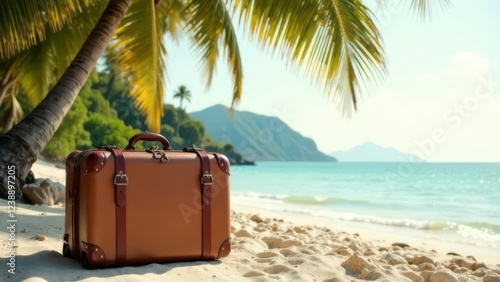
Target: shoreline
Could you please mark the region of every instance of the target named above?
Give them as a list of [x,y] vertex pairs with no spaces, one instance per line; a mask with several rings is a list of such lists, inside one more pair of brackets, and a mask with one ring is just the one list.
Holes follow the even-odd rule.
[[[371,228],[367,225],[329,220],[319,217],[251,208],[232,204],[231,209],[231,224],[232,250],[229,257],[216,261],[204,261],[157,263],[139,266],[90,270],[83,269],[79,262],[62,256],[62,236],[64,232],[64,203],[51,206],[33,206],[20,201],[16,203],[15,262],[15,274],[8,272],[9,267],[6,261],[9,255],[9,232],[7,228],[7,200],[0,200],[1,222],[6,227],[0,228],[2,267],[0,267],[2,281],[166,281],[240,281],[244,279],[252,281],[272,281],[276,280],[293,281],[357,281],[368,280],[399,281],[500,281],[500,255],[485,255],[480,248],[471,248],[458,244],[446,244],[432,239],[404,236],[390,229]],[[49,178],[55,181],[65,178],[65,170],[46,162],[37,162],[33,169],[37,178]],[[450,251],[463,256],[447,255]]]
[[236,211],[248,214],[258,214],[268,218],[279,218],[297,225],[316,225],[321,227],[330,228],[340,233],[346,232],[352,234],[358,234],[362,238],[376,243],[389,245],[393,243],[403,243],[415,247],[424,249],[428,252],[434,251],[445,259],[448,253],[454,253],[462,255],[465,257],[471,256],[482,262],[493,265],[500,264],[500,252],[486,247],[457,242],[445,241],[439,239],[444,235],[439,236],[433,235],[433,231],[410,229],[404,227],[388,226],[383,226],[371,223],[345,221],[332,219],[324,217],[315,217],[310,215],[293,212],[274,211],[244,206],[234,206],[233,204],[232,209]]

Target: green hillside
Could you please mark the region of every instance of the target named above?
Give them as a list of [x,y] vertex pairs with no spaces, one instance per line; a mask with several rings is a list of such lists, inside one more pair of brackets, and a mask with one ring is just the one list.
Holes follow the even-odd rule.
[[317,150],[316,145],[312,139],[305,137],[294,131],[278,118],[260,115],[249,112],[243,112],[237,111],[231,116],[228,108],[222,105],[216,105],[200,111],[189,114],[194,118],[199,120],[204,123],[207,133],[215,140],[222,143],[229,143],[233,144],[236,151],[242,154],[245,159],[259,161],[335,161],[337,160]]

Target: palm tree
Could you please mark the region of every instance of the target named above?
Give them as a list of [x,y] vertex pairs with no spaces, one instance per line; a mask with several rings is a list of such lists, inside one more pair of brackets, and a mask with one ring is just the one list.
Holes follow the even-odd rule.
[[[15,195],[20,196],[19,188],[33,163],[55,132],[108,43],[118,72],[129,78],[135,102],[146,116],[146,121],[153,131],[159,131],[162,110],[166,48],[161,38],[166,32],[174,37],[183,29],[188,35],[200,59],[207,78],[206,83],[210,85],[218,59],[223,54],[226,58],[233,81],[232,106],[236,105],[241,97],[243,82],[242,64],[232,18],[237,18],[241,24],[262,47],[283,58],[296,71],[308,77],[328,94],[334,97],[343,110],[348,112],[355,108],[359,88],[364,84],[373,85],[385,72],[383,49],[379,33],[372,19],[373,15],[361,0],[314,0],[292,1],[236,0],[167,0],[156,2],[150,0],[110,0],[104,12],[71,64],[38,106],[10,131],[0,136],[0,197],[6,198],[8,194],[7,183],[9,167],[15,167],[16,183]],[[28,0],[24,1],[4,0],[0,5],[0,63],[6,62],[45,41],[48,33],[46,25],[56,32],[66,26],[74,28],[72,20],[79,11],[88,9],[90,13],[96,13],[98,4],[105,1],[87,0]],[[426,8],[428,0],[412,0],[412,5]],[[7,77],[9,72],[4,71],[0,80]]]
[[[50,86],[54,85],[57,80],[69,65],[97,21],[105,6],[102,1],[93,5],[92,9],[76,10],[77,6],[70,6],[60,5],[60,11],[55,11],[47,2],[45,8],[39,5],[35,8],[41,8],[54,18],[49,18],[49,31],[45,35],[45,39],[25,50],[13,51],[17,46],[1,45],[0,49],[4,48],[8,58],[4,63],[0,58],[0,106],[6,97],[8,104],[3,116],[3,132],[9,131],[13,121],[17,122],[19,117],[23,115],[20,107],[16,107],[18,90],[21,88],[26,92],[30,102],[34,105],[39,104],[46,94]],[[46,29],[45,25],[38,25],[41,23],[36,21],[32,23],[39,30]],[[26,26],[24,30],[30,32],[30,37],[34,36],[34,30]],[[35,7],[30,7],[31,1],[25,1],[27,10]],[[28,17],[27,11],[22,11],[22,18]],[[65,17],[65,14],[71,15],[71,18]],[[13,3],[18,5],[21,3]]]
[[182,118],[182,105],[184,100],[188,101],[186,102],[191,102],[191,92],[188,90],[187,90],[186,86],[182,85],[181,85],[174,95],[173,98],[179,98],[180,100],[180,104],[178,110],[178,119],[177,123],[176,132],[177,136],[179,136],[179,130]]
[[10,196],[20,197],[20,187],[26,176],[32,164],[53,135],[65,116],[104,50],[112,38],[121,21],[133,0],[110,0],[104,12],[73,61],[56,84],[39,105],[18,124],[5,134],[0,136],[0,179],[2,183],[0,191],[0,197],[7,199]]

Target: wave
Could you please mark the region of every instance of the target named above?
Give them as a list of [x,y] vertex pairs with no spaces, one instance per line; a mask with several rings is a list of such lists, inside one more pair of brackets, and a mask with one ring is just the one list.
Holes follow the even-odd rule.
[[476,222],[461,224],[456,223],[452,222],[447,222],[447,226],[443,229],[446,231],[452,231],[464,237],[490,242],[500,242],[500,225],[493,224],[489,223],[480,222]]
[[306,196],[302,196],[290,195],[282,199],[284,203],[298,204],[319,205],[327,205],[332,204],[334,203],[334,199],[329,197],[320,197]]
[[[281,195],[247,192],[245,193],[233,193],[231,200],[240,205],[276,211],[314,216],[340,221],[356,222],[418,230],[429,231],[435,234],[442,233],[448,233],[457,235],[475,244],[480,244],[474,240],[484,242],[493,243],[500,249],[500,225],[486,222],[469,222],[461,223],[449,221],[429,220],[423,220],[404,218],[393,218],[380,216],[376,216],[371,214],[362,214],[363,212],[367,213],[366,206],[376,204],[360,200],[351,200],[327,197],[302,196],[281,194]],[[349,212],[340,212],[331,210],[331,205],[345,205],[364,206],[359,210],[361,214]]]
[[358,200],[354,200],[338,198],[317,196],[296,195],[278,194],[263,194],[251,192],[247,192],[245,193],[233,193],[234,196],[241,197],[245,197],[256,200],[271,201],[276,201],[282,203],[302,205],[361,205],[365,206],[376,205],[378,204],[368,201]]
[[499,233],[500,235],[500,224],[496,224],[485,222],[469,222],[465,225],[475,228],[482,229],[488,229],[492,230],[496,233]]

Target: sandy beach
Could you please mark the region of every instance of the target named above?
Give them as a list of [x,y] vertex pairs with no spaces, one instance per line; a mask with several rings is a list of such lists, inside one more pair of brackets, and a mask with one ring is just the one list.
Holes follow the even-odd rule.
[[[478,248],[459,245],[445,245],[432,241],[420,241],[410,238],[327,222],[317,218],[302,216],[293,217],[289,215],[234,206],[231,213],[232,251],[229,257],[217,261],[203,262],[182,262],[92,270],[83,269],[78,261],[62,257],[62,237],[64,226],[64,203],[51,206],[33,206],[20,201],[16,203],[15,215],[17,220],[15,227],[15,265],[9,264],[10,234],[7,212],[7,201],[0,200],[2,227],[0,233],[2,245],[1,254],[1,281],[194,281],[275,281],[374,281],[500,281],[500,254],[492,254]],[[36,178],[47,178],[65,184],[65,170],[39,160],[33,167]]]

